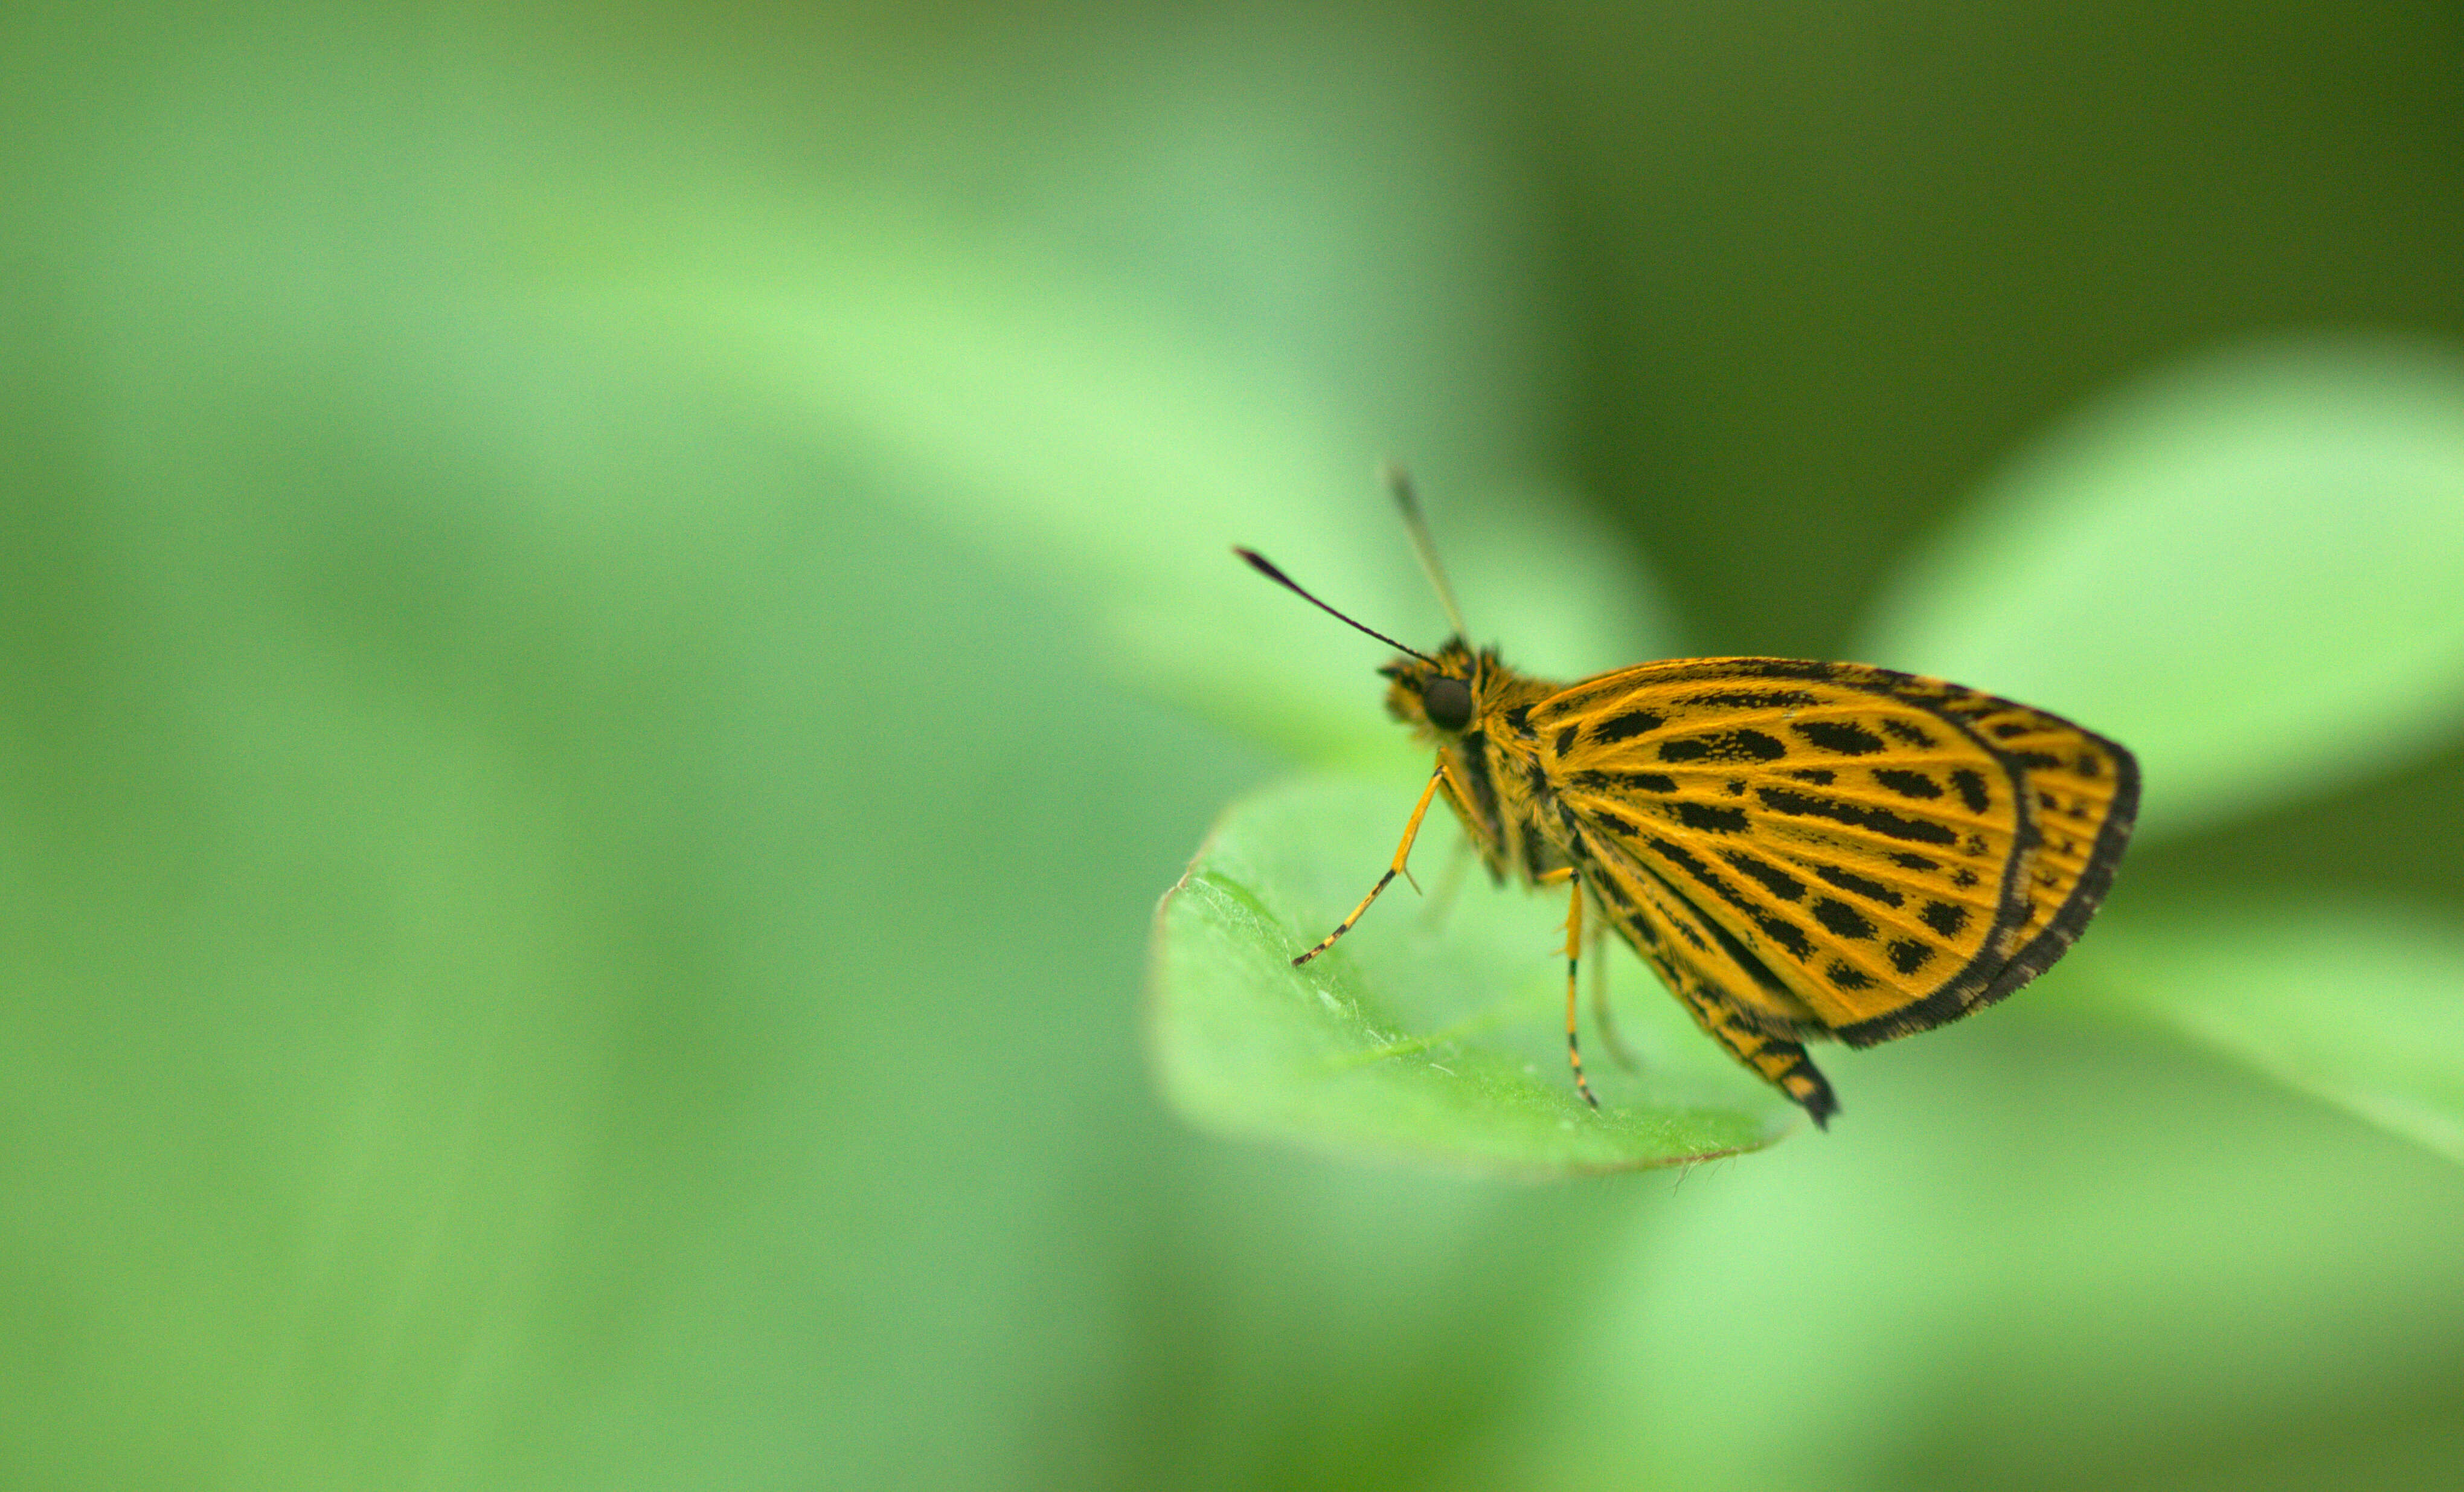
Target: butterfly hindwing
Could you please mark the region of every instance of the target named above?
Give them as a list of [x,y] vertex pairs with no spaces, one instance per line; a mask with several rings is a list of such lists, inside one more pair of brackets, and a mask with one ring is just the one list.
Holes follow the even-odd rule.
[[1702,1027],[1734,1058],[1787,1093],[1821,1120],[1837,1109],[1829,1085],[1810,1060],[1797,1036],[1820,1026],[1779,978],[1661,876],[1614,848],[1600,846],[1591,858],[1588,882],[1598,904]]

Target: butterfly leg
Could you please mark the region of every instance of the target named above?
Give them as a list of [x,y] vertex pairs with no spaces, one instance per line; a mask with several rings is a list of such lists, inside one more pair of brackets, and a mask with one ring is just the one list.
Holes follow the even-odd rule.
[[1396,877],[1404,872],[1407,859],[1419,831],[1442,777],[1441,766],[1423,790],[1407,824],[1400,843],[1389,867],[1370,892],[1337,926],[1316,945],[1291,961],[1295,967],[1306,964],[1322,953],[1353,926]]
[[1572,894],[1567,924],[1567,1036],[1570,1064],[1578,1091],[1595,1110],[1600,1106],[1586,1080],[1577,1039],[1578,973],[1584,927],[1583,909],[1585,888],[1579,875],[1569,865],[1536,878],[1535,884],[1549,884],[1562,880],[1571,882]]

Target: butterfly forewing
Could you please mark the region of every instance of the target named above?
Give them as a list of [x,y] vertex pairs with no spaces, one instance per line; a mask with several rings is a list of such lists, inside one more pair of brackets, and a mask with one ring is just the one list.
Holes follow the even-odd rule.
[[[2108,884],[2135,810],[2136,771],[2126,751],[2058,718],[1945,682],[1858,665],[1734,658],[1651,663],[1583,681],[1531,707],[1527,722],[1567,833],[1587,859],[1603,907],[1690,1006],[1767,1035],[1832,1035],[1859,1045],[1934,1026],[2013,991],[2066,948]],[[1758,1071],[1767,1067],[1706,1016],[1704,1023]]]

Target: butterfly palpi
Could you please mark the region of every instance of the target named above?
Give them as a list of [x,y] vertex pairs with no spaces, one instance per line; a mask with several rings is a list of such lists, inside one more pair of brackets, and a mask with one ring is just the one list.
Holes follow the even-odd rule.
[[2056,715],[1945,681],[1861,664],[1751,657],[1656,660],[1562,685],[1527,677],[1470,645],[1406,479],[1391,473],[1395,494],[1456,634],[1431,655],[1406,647],[1326,606],[1252,550],[1235,551],[1267,577],[1402,654],[1383,666],[1387,709],[1438,753],[1389,868],[1355,908],[1293,964],[1307,964],[1347,933],[1403,868],[1433,796],[1445,798],[1494,878],[1572,887],[1566,944],[1568,1056],[1578,1090],[1596,1108],[1577,1045],[1575,987],[1587,903],[1646,961],[1713,1039],[1825,1125],[1839,1104],[1803,1043],[1832,1037],[1859,1048],[1942,1025],[2009,995],[2054,963],[2076,940],[2104,896],[2133,829],[2141,777],[2131,752]]

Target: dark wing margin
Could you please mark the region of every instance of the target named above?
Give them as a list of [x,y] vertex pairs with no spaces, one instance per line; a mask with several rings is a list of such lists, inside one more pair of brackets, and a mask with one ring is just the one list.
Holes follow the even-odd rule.
[[[2033,811],[2031,832],[2013,877],[2012,894],[2025,899],[2020,913],[1968,968],[1925,997],[1874,1019],[1836,1027],[1833,1034],[1851,1046],[1868,1046],[1944,1024],[2005,998],[2049,969],[2078,940],[2111,886],[2135,825],[2141,791],[2141,769],[2129,750],[2055,716],[1979,695],[1970,707],[1969,724],[1991,742]],[[2058,742],[2060,751],[2041,749]]]
[[1990,1005],[2021,987],[2048,968],[2076,942],[2109,889],[2135,825],[2141,781],[2136,758],[2119,746],[2098,738],[2112,754],[2121,784],[2081,873],[2047,925],[2016,955],[1977,1002]]

